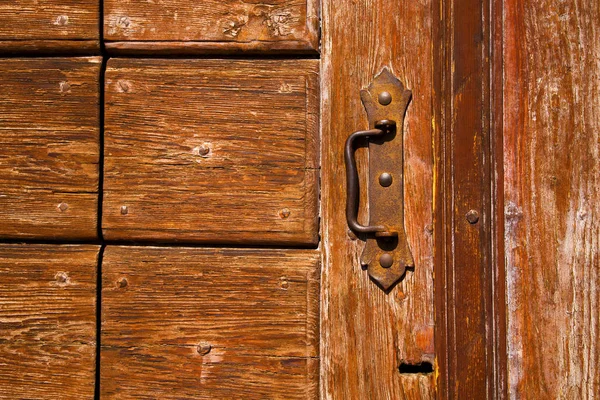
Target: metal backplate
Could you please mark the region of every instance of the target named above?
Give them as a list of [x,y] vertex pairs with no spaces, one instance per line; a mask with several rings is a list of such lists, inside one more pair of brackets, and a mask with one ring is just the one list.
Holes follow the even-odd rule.
[[384,225],[387,231],[369,236],[361,260],[362,265],[367,267],[370,277],[385,290],[391,289],[402,277],[407,269],[414,267],[414,261],[407,240],[404,224],[404,207],[403,134],[404,116],[412,95],[404,86],[388,69],[384,68],[367,89],[361,91],[361,99],[368,115],[370,128],[375,128],[376,121],[391,120],[396,122],[396,128],[380,138],[372,138],[369,142],[369,225]]

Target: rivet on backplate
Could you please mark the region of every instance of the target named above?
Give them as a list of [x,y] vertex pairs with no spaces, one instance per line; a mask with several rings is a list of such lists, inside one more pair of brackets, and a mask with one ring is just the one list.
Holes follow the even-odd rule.
[[379,182],[382,187],[388,187],[392,184],[393,180],[392,174],[385,172],[379,176]]
[[128,206],[121,206],[120,211],[121,215],[127,215],[128,213]]
[[385,253],[381,255],[379,260],[380,264],[383,268],[390,268],[393,264],[393,257],[389,253]]
[[385,106],[389,105],[392,101],[392,96],[389,92],[385,91],[383,92],[381,92],[378,96],[378,100],[380,104]]

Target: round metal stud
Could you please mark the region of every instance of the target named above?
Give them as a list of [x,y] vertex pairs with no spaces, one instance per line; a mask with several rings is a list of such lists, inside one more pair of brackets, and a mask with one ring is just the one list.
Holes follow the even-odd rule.
[[198,155],[203,156],[207,156],[210,152],[210,148],[208,145],[204,144],[203,145],[198,147]]
[[196,348],[198,354],[204,356],[210,353],[212,349],[212,345],[206,342],[202,342],[198,344]]
[[389,253],[385,253],[381,255],[379,260],[380,264],[383,268],[390,268],[393,264],[393,258]]
[[475,210],[470,210],[465,216],[467,220],[470,224],[476,224],[479,220],[479,213]]
[[392,184],[393,180],[392,174],[385,172],[379,176],[379,182],[382,187],[388,187]]
[[380,104],[385,106],[389,105],[392,101],[392,97],[390,93],[386,91],[382,92],[378,95],[378,100]]

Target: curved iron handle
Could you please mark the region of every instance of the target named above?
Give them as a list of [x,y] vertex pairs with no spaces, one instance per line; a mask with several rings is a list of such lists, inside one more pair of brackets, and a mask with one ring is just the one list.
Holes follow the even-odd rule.
[[385,226],[366,226],[362,225],[357,221],[359,201],[359,192],[358,173],[354,156],[354,143],[356,139],[364,137],[377,136],[383,135],[386,131],[379,129],[372,129],[370,130],[353,132],[347,139],[345,145],[345,154],[344,152],[346,167],[347,195],[346,208],[346,216],[348,225],[353,232],[358,233],[373,233],[386,231]]

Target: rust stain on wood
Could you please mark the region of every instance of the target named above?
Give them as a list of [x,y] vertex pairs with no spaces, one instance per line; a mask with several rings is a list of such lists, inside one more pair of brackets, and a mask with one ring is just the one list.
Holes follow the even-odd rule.
[[151,52],[160,51],[187,53],[214,51],[234,52],[240,50],[266,52],[317,52],[319,45],[319,7],[318,0],[272,0],[257,2],[250,2],[238,0],[207,0],[200,2],[188,2],[180,0],[169,0],[158,3],[153,2],[141,4],[132,0],[107,0],[104,4],[104,31],[108,49],[122,52],[141,51]]
[[[103,226],[104,237],[111,240],[140,240],[301,245],[315,245],[318,241],[318,175],[319,171],[318,108],[318,62],[314,60],[241,61],[237,60],[110,60],[106,74],[105,163]],[[282,84],[289,88],[280,91]]]
[[[291,398],[316,399],[318,395],[319,336],[319,251],[296,250],[205,249],[107,246],[103,260],[101,397],[127,399],[147,396],[162,398]],[[120,284],[126,278],[127,285]]]
[[101,58],[87,58],[5,59],[0,61],[0,77],[5,95],[0,98],[0,221],[0,238],[61,239],[87,240],[96,238],[97,231],[99,140],[99,83]]
[[69,399],[92,398],[94,394],[96,335],[96,275],[99,246],[87,245],[16,245],[0,244],[0,398],[6,399],[25,398],[62,398]]
[[600,393],[599,301],[600,271],[599,256],[600,228],[597,221],[600,214],[600,88],[598,56],[600,52],[600,4],[596,1],[579,1],[569,2],[545,0],[541,1],[507,1],[505,7],[505,83],[504,106],[505,231],[508,305],[509,394],[511,398],[593,399]]
[[[432,111],[432,2],[392,2],[376,0],[347,1],[329,0],[323,2],[322,99],[323,152],[322,191],[323,246],[324,258],[322,284],[322,341],[321,394],[323,399],[356,399],[364,397],[390,399],[435,398],[435,374],[400,374],[399,369],[401,362],[418,364],[424,361],[434,362],[433,345],[433,273],[432,200],[433,196]],[[405,223],[408,239],[415,261],[415,268],[388,295],[380,290],[361,269],[359,258],[365,244],[349,233],[344,213],[346,196],[343,153],[345,139],[354,131],[368,128],[368,122],[358,94],[387,65],[413,93],[413,99],[405,118],[405,152],[404,185]],[[360,203],[366,205],[367,159],[364,149],[358,149],[356,153],[362,188]],[[360,222],[367,214],[364,208],[359,215]]]

